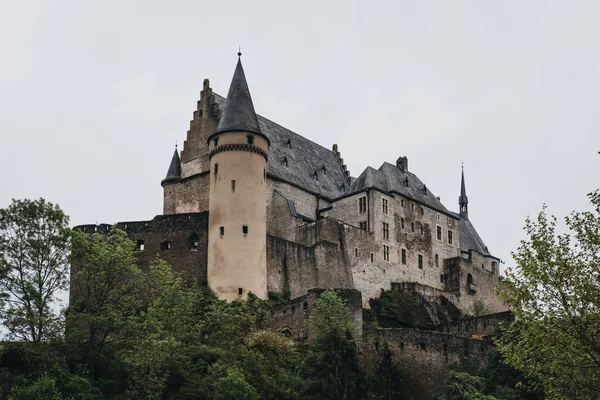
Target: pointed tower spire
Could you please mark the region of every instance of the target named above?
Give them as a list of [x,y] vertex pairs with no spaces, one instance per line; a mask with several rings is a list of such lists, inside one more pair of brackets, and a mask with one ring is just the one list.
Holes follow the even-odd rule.
[[241,53],[238,53],[238,60],[228,93],[226,101],[216,132],[208,138],[208,142],[216,135],[226,132],[237,131],[252,133],[262,136],[269,140],[261,131],[255,111],[241,61]]
[[161,186],[163,186],[167,183],[179,180],[181,177],[181,164],[179,155],[176,144],[174,153],[166,176],[161,182]]
[[464,166],[461,166],[462,171],[461,172],[461,193],[459,199],[459,203],[460,217],[463,219],[468,220],[468,198],[466,192],[465,182],[464,175]]

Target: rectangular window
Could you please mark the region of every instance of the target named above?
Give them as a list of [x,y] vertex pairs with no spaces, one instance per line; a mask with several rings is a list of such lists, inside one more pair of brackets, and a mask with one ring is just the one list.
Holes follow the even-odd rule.
[[407,254],[406,249],[402,249],[401,252],[401,258],[402,264],[406,265],[407,261]]
[[424,209],[422,206],[420,209],[420,214],[423,215],[424,215]]
[[418,255],[418,265],[419,269],[423,269],[423,255]]
[[234,180],[232,180],[231,183],[231,188],[232,192],[235,192],[236,185],[236,181]]
[[224,235],[224,228],[222,225],[220,228],[220,236],[223,237]]
[[242,227],[242,231],[244,235],[247,235],[248,233],[248,227],[247,225],[243,225]]
[[241,297],[243,293],[243,288],[238,288],[238,296]]
[[405,227],[405,222],[404,218],[401,218],[401,229],[404,229]]
[[389,246],[385,245],[383,245],[383,255],[384,261],[389,261]]
[[366,231],[367,229],[367,222],[365,221],[361,221],[359,224],[361,230],[362,230]]
[[440,283],[444,283],[445,279],[444,281],[444,275],[442,274],[440,274]]
[[441,218],[440,214],[437,214],[437,220],[439,221]]
[[452,245],[453,243],[453,232],[450,230],[448,230],[448,244]]
[[374,261],[374,254],[372,253],[370,253],[370,258],[372,264]]
[[420,226],[420,232],[421,236],[424,236],[424,228],[422,224]]
[[436,226],[437,238],[438,241],[442,241],[442,227],[440,226]]
[[220,164],[216,163],[214,165],[214,175],[217,175],[218,173],[219,165]]
[[383,239],[389,239],[389,224],[384,222],[383,221],[382,226]]
[[404,199],[401,199],[401,206],[404,207],[405,207],[405,203]]
[[413,232],[415,232],[415,227],[414,223],[415,222],[411,223],[411,232],[415,233]]
[[438,267],[439,265],[439,255],[437,254],[435,254],[435,266]]
[[449,216],[448,219],[448,226],[452,226],[452,220]]
[[353,249],[355,250],[355,257],[358,257],[359,256],[359,252],[358,248]]
[[366,196],[359,198],[359,213],[363,213],[367,211]]
[[410,205],[411,212],[412,211],[414,211],[415,206],[412,202]]
[[383,214],[388,214],[388,200],[386,199],[382,199],[382,208]]

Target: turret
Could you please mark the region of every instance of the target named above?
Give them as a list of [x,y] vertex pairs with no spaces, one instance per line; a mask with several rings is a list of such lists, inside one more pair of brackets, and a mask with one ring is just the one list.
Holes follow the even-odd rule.
[[161,185],[163,188],[164,195],[163,212],[164,215],[175,214],[175,208],[177,200],[176,185],[173,185],[181,179],[181,163],[177,146],[175,146],[175,150],[168,169],[166,177],[161,181]]
[[461,173],[461,193],[459,197],[459,210],[460,218],[466,220],[468,220],[468,198],[466,192],[464,174],[464,168],[463,166]]
[[208,284],[219,298],[231,301],[237,298],[245,299],[250,291],[261,299],[267,299],[266,240],[266,167],[269,145],[269,140],[261,131],[251,98],[240,57],[237,64],[219,124],[214,134],[208,137],[210,173],[208,252]]

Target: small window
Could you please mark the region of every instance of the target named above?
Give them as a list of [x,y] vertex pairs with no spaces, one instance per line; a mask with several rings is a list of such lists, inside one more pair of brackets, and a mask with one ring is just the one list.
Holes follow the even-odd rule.
[[421,236],[424,236],[424,228],[422,224],[420,226],[420,232]]
[[171,242],[169,241],[163,241],[160,245],[160,250],[163,251],[169,251],[171,248]]
[[302,305],[303,311],[307,311],[308,309],[308,304],[307,302],[303,302],[303,307]]
[[326,175],[326,169],[324,165],[321,167],[321,171],[323,175]]
[[415,222],[411,223],[411,232],[413,232],[414,234],[415,230],[415,225],[414,223]]
[[200,109],[198,112],[198,116],[201,117],[203,116],[203,110]]
[[388,214],[388,200],[386,199],[382,199],[382,210],[383,214]]
[[416,206],[412,203],[411,202],[410,207],[411,211],[414,211],[415,207]]
[[406,265],[407,261],[407,253],[406,249],[402,249],[401,252],[401,258],[402,264]]
[[444,283],[445,282],[444,277],[444,275],[442,274],[440,274],[440,283]]
[[389,246],[385,245],[383,245],[383,257],[384,261],[389,261]]
[[353,249],[355,250],[355,257],[358,257],[359,256],[359,252],[358,248]]
[[192,233],[188,238],[188,248],[193,249],[198,248],[199,246],[199,237],[196,233]]
[[405,227],[405,219],[403,218],[401,218],[401,229],[404,229]]
[[372,264],[374,261],[374,254],[372,253],[370,253],[370,260]]
[[439,221],[441,218],[440,214],[437,214],[437,220]]
[[218,145],[219,138],[217,137],[213,139],[213,143],[214,147],[217,147]]
[[405,207],[405,203],[404,199],[401,199],[401,206],[404,207]]
[[422,206],[420,209],[420,214],[423,215],[424,215],[424,209]]
[[137,240],[136,246],[137,250],[142,251],[144,251],[144,241],[142,240]]
[[214,165],[214,175],[217,175],[218,173],[219,165],[220,164],[216,163]]
[[235,192],[236,186],[236,182],[237,181],[233,180],[231,182],[231,188],[232,192]]
[[418,255],[418,265],[419,269],[423,269],[423,255]]
[[389,223],[383,222],[382,225],[382,229],[383,239],[389,239]]
[[361,221],[359,224],[361,230],[362,230],[366,231],[367,229],[367,221]]
[[291,149],[292,147],[291,139],[288,139],[287,143],[286,141],[286,146]]
[[251,145],[255,144],[254,143],[254,136],[252,135],[247,135],[247,143]]
[[240,298],[243,294],[243,288],[238,288],[238,295]]
[[438,241],[442,241],[442,227],[440,226],[436,226],[437,238]]
[[452,245],[453,243],[453,232],[450,230],[448,230],[448,244]]
[[319,180],[318,176],[318,172],[315,170],[313,174],[313,179],[317,180],[317,181]]
[[286,167],[288,167],[288,162],[287,157],[284,157],[282,160],[282,165]]
[[426,347],[425,343],[420,343],[420,348],[422,351],[426,351]]
[[242,231],[244,235],[247,235],[248,233],[248,227],[247,225],[243,225],[242,227]]
[[449,216],[447,220],[448,220],[448,226],[452,226],[452,220]]
[[363,213],[367,211],[367,209],[366,196],[364,196],[359,198],[359,213]]
[[220,236],[223,237],[224,235],[224,226],[221,226],[220,229]]
[[473,279],[472,274],[469,273],[467,276],[467,284],[473,284]]
[[435,266],[438,267],[439,265],[439,255],[437,254],[435,254]]

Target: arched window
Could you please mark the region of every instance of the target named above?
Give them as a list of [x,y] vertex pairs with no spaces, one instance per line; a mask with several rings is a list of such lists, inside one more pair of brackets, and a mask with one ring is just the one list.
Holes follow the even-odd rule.
[[473,279],[472,274],[469,273],[467,276],[467,284],[473,284]]
[[162,241],[160,245],[160,250],[163,251],[169,251],[171,248],[171,242],[169,241]]
[[188,248],[190,249],[194,249],[199,247],[199,237],[196,233],[192,233],[188,238]]

